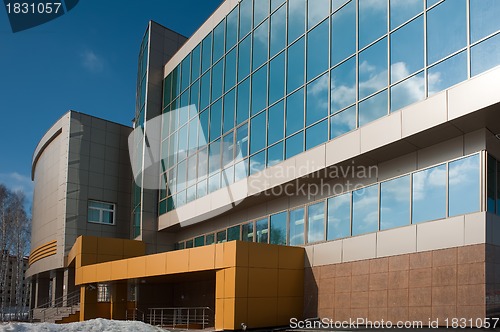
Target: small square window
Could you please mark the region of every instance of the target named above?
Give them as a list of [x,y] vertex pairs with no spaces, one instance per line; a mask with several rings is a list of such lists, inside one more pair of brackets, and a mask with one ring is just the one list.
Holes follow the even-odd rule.
[[111,203],[95,201],[89,200],[88,205],[88,222],[95,223],[99,223],[111,225],[115,225],[115,204]]

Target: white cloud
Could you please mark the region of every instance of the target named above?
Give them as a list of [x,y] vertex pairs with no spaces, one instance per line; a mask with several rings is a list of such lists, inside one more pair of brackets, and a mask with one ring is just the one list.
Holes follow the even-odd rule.
[[81,54],[82,64],[85,68],[92,72],[96,73],[97,72],[101,72],[104,68],[104,60],[93,51],[91,50],[86,50]]
[[10,173],[0,173],[0,183],[6,186],[10,190],[15,192],[19,191],[24,193],[26,200],[26,206],[28,209],[31,205],[33,197],[34,184],[29,176],[26,176],[16,172],[12,172]]

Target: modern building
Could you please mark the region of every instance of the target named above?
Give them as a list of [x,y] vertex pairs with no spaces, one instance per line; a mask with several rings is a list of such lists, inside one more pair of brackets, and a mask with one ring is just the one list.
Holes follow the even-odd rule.
[[15,319],[24,319],[26,315],[29,304],[29,285],[25,277],[25,273],[28,265],[28,259],[25,257],[19,259],[15,256],[11,255],[7,255],[6,260],[6,266],[5,273],[2,277],[4,286],[1,293],[1,308],[0,317],[1,321]]
[[[90,237],[78,238],[69,252],[60,253],[67,265],[75,268],[75,284],[81,288],[81,320],[98,316],[96,284],[108,284],[112,292],[106,313],[110,318],[125,318],[130,283],[134,283],[133,309],[154,315],[152,308],[210,307],[215,318],[215,329],[288,325],[291,319],[318,317],[340,321],[361,318],[376,322],[438,322],[441,326],[460,318],[477,327],[499,313],[499,259],[500,117],[500,2],[493,0],[226,0],[188,40],[151,21],[140,48],[136,111],[131,149],[134,184],[131,197],[130,240],[104,246],[107,240]],[[138,248],[127,252],[128,245]]]

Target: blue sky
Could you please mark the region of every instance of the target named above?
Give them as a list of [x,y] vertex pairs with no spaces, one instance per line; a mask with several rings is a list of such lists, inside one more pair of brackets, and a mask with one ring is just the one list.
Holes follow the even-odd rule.
[[2,118],[2,127],[0,131],[0,182],[15,190],[24,190],[30,201],[33,187],[30,177],[31,157],[38,141],[54,122],[70,109],[120,123],[130,125],[134,114],[137,59],[140,43],[149,20],[153,20],[185,36],[191,36],[196,30],[224,0],[133,0],[129,1],[107,0],[81,0],[73,10],[58,18],[43,25],[17,33],[12,33],[4,6],[0,7],[0,114]]

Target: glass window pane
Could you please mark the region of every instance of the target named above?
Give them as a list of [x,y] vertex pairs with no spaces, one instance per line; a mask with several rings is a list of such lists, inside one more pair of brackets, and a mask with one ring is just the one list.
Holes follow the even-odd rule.
[[476,45],[471,48],[471,76],[475,76],[500,64],[500,34],[498,34]]
[[248,177],[248,159],[246,159],[234,165],[234,172],[235,182],[236,182],[245,178]]
[[238,81],[240,81],[246,77],[250,72],[251,49],[251,36],[249,36],[239,43],[238,50]]
[[425,84],[424,74],[420,73],[396,85],[391,88],[391,112],[394,112],[400,109],[425,98]]
[[334,65],[356,52],[356,10],[355,1],[351,1],[332,16],[331,41],[331,64]]
[[279,163],[284,160],[283,146],[283,142],[281,142],[269,148],[268,149],[267,162],[267,166],[270,167],[275,165]]
[[309,125],[327,116],[328,116],[328,106],[329,100],[328,93],[329,77],[328,73],[327,73],[307,85],[306,117],[306,125]]
[[234,166],[229,166],[222,171],[221,178],[221,185],[222,187],[226,187],[234,183]]
[[473,43],[499,30],[500,28],[500,1],[494,0],[470,0],[470,16],[471,42]]
[[181,77],[181,91],[183,91],[189,86],[190,82],[190,71],[191,67],[190,62],[190,55],[188,55],[182,62],[181,68],[182,72]]
[[177,250],[180,250],[185,249],[185,243],[183,242],[181,242],[177,244]]
[[280,99],[284,96],[285,90],[285,52],[283,52],[276,57],[270,62],[269,83],[269,105]]
[[179,163],[177,167],[176,182],[177,186],[176,187],[177,191],[181,191],[185,189],[186,188],[187,172],[187,162],[188,161],[184,160],[183,161]]
[[190,240],[186,241],[185,249],[186,248],[193,248],[193,240]]
[[423,68],[424,64],[424,39],[423,16],[421,16],[394,32],[391,36],[391,82],[396,82]]
[[376,232],[378,229],[378,185],[373,185],[354,191],[353,194],[352,229],[352,235],[354,236],[367,233]]
[[298,208],[300,209],[291,210],[289,213],[289,241],[290,245],[304,245],[304,208]]
[[197,81],[193,83],[190,89],[190,110],[189,108],[190,117],[192,117],[196,115],[199,109],[199,96],[200,82],[198,79]]
[[220,138],[209,145],[209,170],[210,174],[220,171],[221,167],[221,142]]
[[373,0],[369,1],[359,1],[359,47],[360,49],[387,33],[387,0]]
[[359,98],[361,99],[387,86],[388,85],[387,60],[387,38],[384,38],[359,54]]
[[356,108],[357,107],[353,106],[349,108],[332,116],[330,122],[331,120],[330,139],[333,139],[350,131],[356,129]]
[[411,187],[410,182],[410,176],[408,175],[381,183],[381,188],[380,229],[384,230],[411,224],[410,223],[410,191]]
[[432,220],[444,218],[446,217],[446,165],[441,165],[418,172],[413,174],[412,205],[412,223],[417,223]]
[[218,99],[222,94],[223,90],[223,76],[224,62],[225,61],[221,60],[213,67],[212,72],[212,91],[211,100],[214,101]]
[[251,110],[251,114],[254,115],[256,114],[267,106],[267,64],[253,74],[252,75],[252,93]]
[[329,21],[326,20],[308,33],[307,44],[307,82],[323,72],[328,69],[329,65]]
[[261,171],[265,169],[266,164],[265,159],[265,155],[266,151],[264,150],[250,157],[249,164],[250,162],[249,171],[249,175],[251,175]]
[[384,116],[387,115],[388,106],[388,102],[387,89],[375,95],[364,101],[359,104],[359,125],[360,127],[366,124]]
[[239,24],[240,22],[239,29],[239,38],[240,40],[251,30],[252,26],[253,11],[252,10],[253,4],[253,0],[242,0],[240,3],[240,17]]
[[197,184],[197,197],[199,198],[203,197],[207,195],[207,180],[203,180]]
[[325,202],[321,202],[313,205],[308,206],[308,243],[320,242],[325,240]]
[[263,112],[251,119],[250,132],[250,155],[262,149],[266,146],[266,112]]
[[223,158],[222,162],[223,166],[230,164],[234,159],[234,132],[230,132],[230,133],[224,136],[223,139],[223,154],[222,158]]
[[334,113],[356,102],[356,58],[354,57],[331,70],[331,113]]
[[288,97],[286,101],[286,134],[287,136],[297,131],[302,129],[304,126],[304,89],[300,89],[293,94]]
[[304,63],[305,59],[304,50],[304,38],[302,38],[288,48],[287,53],[287,57],[288,61],[287,66],[287,93],[291,92],[297,88],[304,84]]
[[271,21],[270,32],[270,56],[272,57],[283,49],[286,45],[286,6],[284,6],[271,15],[270,23]]
[[430,96],[438,92],[446,89],[467,79],[467,56],[466,51],[464,51],[428,69],[428,95]]
[[199,236],[194,239],[194,247],[198,247],[206,245],[205,244],[205,237],[203,236]]
[[199,78],[200,72],[200,56],[201,52],[200,47],[201,49],[201,44],[199,44],[192,52],[192,54],[191,59],[192,57],[191,66],[191,81],[194,81]]
[[427,44],[428,64],[431,64],[456,51],[466,46],[467,41],[466,20],[466,0],[456,0],[452,1],[445,1],[430,10],[427,15]]
[[217,244],[218,243],[226,242],[226,230],[221,231],[217,232],[216,237]]
[[237,105],[236,116],[237,124],[241,123],[248,119],[249,115],[250,107],[250,78],[247,78],[246,80],[240,83],[237,87]]
[[183,126],[179,131],[179,135],[178,140],[179,138],[178,155],[178,159],[180,160],[185,159],[185,158],[187,154],[186,152],[188,148],[188,126]]
[[497,172],[496,168],[497,164],[496,160],[490,155],[488,155],[487,162],[487,211],[495,213],[495,208],[496,206],[495,201],[496,201],[495,196],[497,190],[497,182],[496,175],[497,177]]
[[285,2],[285,0],[271,0],[271,12],[273,11]]
[[288,0],[288,43],[290,43],[305,32],[305,22],[306,4],[306,0]]
[[186,192],[186,196],[187,203],[189,203],[195,200],[196,200],[196,185],[193,186],[188,188]]
[[188,159],[187,168],[187,186],[191,186],[195,184],[197,179],[197,155],[195,154]]
[[205,240],[206,245],[209,245],[214,244],[215,240],[215,234],[211,233],[213,234],[207,234]]
[[267,21],[254,30],[253,35],[253,58],[252,65],[253,71],[267,61],[268,57],[268,21]]
[[393,29],[415,16],[423,11],[424,5],[424,0],[410,0],[412,1],[404,0],[390,0],[390,23],[391,29]]
[[223,129],[224,133],[229,131],[233,129],[235,124],[235,89],[233,89],[224,96],[224,112]]
[[[334,12],[347,2],[351,0],[332,0],[331,2],[332,6],[332,10],[330,11]],[[354,0],[355,1],[350,1],[352,2],[356,1]]]
[[211,193],[212,193],[220,189],[220,183],[221,175],[220,173],[216,173],[216,174],[208,178],[208,192]]
[[280,245],[286,245],[287,235],[287,213],[282,211],[281,213],[275,214],[270,216],[270,243]]
[[254,227],[253,222],[252,222],[242,225],[242,241],[249,242],[253,242],[254,240],[254,230],[253,232]]
[[240,240],[240,225],[236,225],[238,226],[235,226],[228,228],[227,233],[227,237],[228,241],[239,240]]
[[268,219],[266,218],[256,221],[256,242],[263,243],[268,243]]
[[202,110],[208,106],[210,101],[210,88],[211,82],[210,71],[209,71],[201,77],[201,84],[200,105],[200,109]]
[[222,117],[222,100],[220,100],[215,103],[212,106],[210,110],[210,141],[212,141],[219,137],[220,137],[222,130],[222,125],[221,121]]
[[213,33],[213,63],[214,63],[220,59],[225,52],[224,42],[225,30],[225,20],[222,21],[222,22],[218,24]]
[[226,19],[226,51],[230,50],[236,43],[237,39],[238,29],[238,11],[239,7],[235,7],[237,8],[233,9]]
[[311,28],[323,19],[329,15],[330,11],[330,0],[308,0],[308,28]]
[[248,154],[248,124],[244,124],[237,129],[236,133],[236,147],[235,158],[238,159],[244,158],[249,155]]
[[236,83],[236,49],[234,49],[226,55],[225,60],[225,80],[224,87],[226,92],[232,88]]
[[286,139],[286,150],[285,154],[287,160],[288,159],[304,151],[303,140],[304,133],[302,131]]
[[199,144],[198,142],[199,147],[203,147],[206,146],[209,140],[209,110],[207,109],[200,113],[199,118],[200,125],[199,130],[199,134],[198,138],[199,140]]
[[210,33],[202,42],[202,54],[201,58],[202,66],[202,73],[204,72],[211,66],[212,62],[212,33]]
[[270,0],[254,0],[254,26],[256,26],[266,18],[269,14],[270,2],[269,4]]
[[328,120],[326,119],[306,129],[306,151],[321,144],[325,143],[328,139]]
[[449,173],[448,177],[449,185],[449,217],[453,216],[475,212],[479,211],[480,207],[480,163],[479,154],[464,158],[449,163]]
[[327,215],[328,213],[327,236],[327,240],[333,240],[343,238],[350,236],[351,232],[350,222],[351,204],[351,193],[347,193],[342,195],[336,196],[327,200],[328,207]]
[[100,222],[100,210],[96,210],[96,209],[89,208],[88,211],[88,221],[93,222]]
[[198,157],[198,179],[202,179],[203,178],[207,175],[208,169],[208,153],[207,148],[205,148],[199,152]]
[[282,100],[280,102],[269,108],[268,115],[268,128],[267,132],[268,138],[268,146],[284,138],[284,104]]

